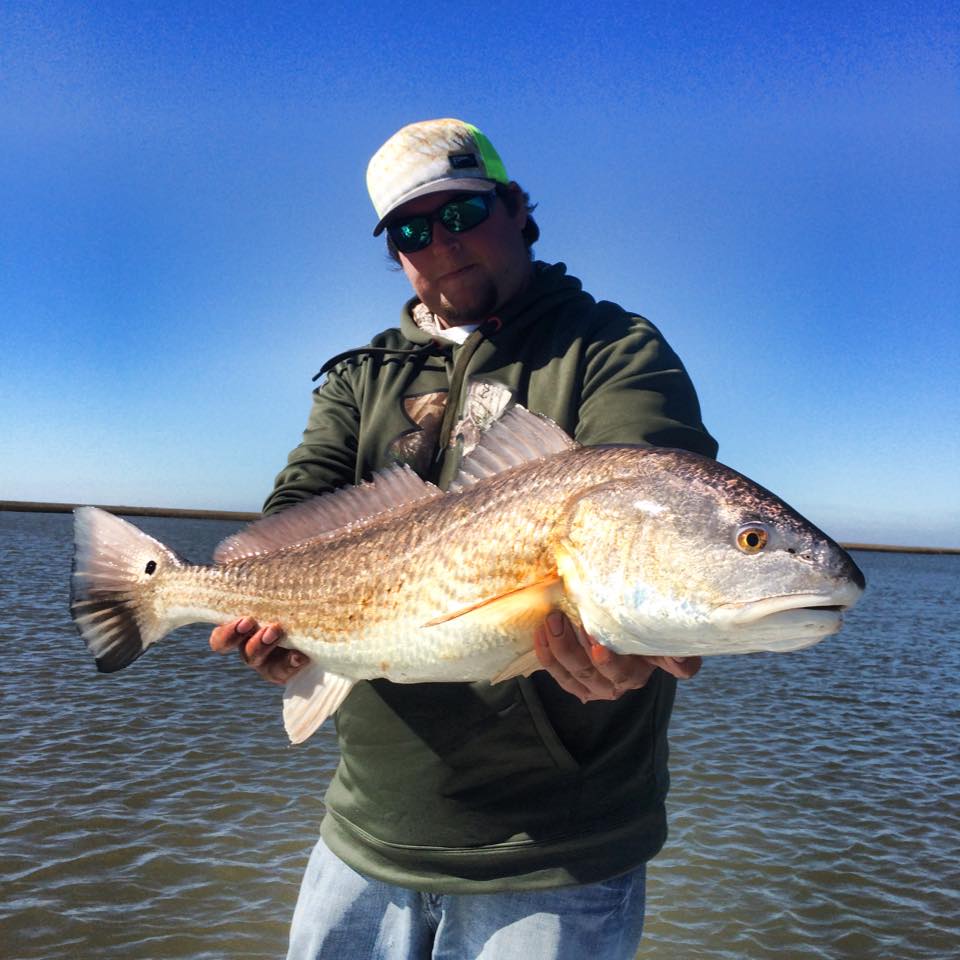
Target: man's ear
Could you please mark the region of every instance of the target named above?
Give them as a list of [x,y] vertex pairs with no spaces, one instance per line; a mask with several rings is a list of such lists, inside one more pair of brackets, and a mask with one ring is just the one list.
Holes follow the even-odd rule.
[[528,216],[522,188],[516,182],[512,181],[506,185],[506,190],[510,192],[514,208],[513,214],[508,214],[518,227],[522,231],[526,225]]

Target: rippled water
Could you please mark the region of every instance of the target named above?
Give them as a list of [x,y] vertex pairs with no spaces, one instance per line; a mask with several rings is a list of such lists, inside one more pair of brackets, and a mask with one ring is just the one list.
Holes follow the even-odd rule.
[[855,555],[868,580],[868,592],[839,635],[814,648],[794,654],[719,658],[709,662],[697,680],[683,687],[672,727],[671,839],[650,870],[652,901],[643,957],[673,960],[764,958],[960,958],[960,731],[960,557],[862,553]]
[[[282,956],[299,879],[321,815],[321,797],[336,758],[327,728],[302,747],[288,748],[279,718],[279,689],[257,681],[238,663],[209,655],[204,628],[184,629],[121,675],[98,676],[66,616],[71,522],[66,515],[0,513],[0,637],[5,655],[0,680],[0,954],[5,958],[265,958]],[[650,868],[648,924],[639,957],[661,960],[800,958],[950,958],[960,954],[960,642],[960,557],[860,553],[870,590],[841,635],[800,654],[713,659],[695,681],[682,686],[672,732],[671,839]],[[143,518],[136,523],[193,559],[204,559],[235,524]]]

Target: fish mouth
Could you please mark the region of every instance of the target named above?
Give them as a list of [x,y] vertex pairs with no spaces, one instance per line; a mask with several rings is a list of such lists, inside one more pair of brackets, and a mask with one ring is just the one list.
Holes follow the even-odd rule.
[[720,626],[747,628],[752,631],[761,630],[768,635],[783,634],[798,637],[821,637],[837,632],[841,627],[843,614],[857,602],[863,591],[856,583],[849,582],[829,593],[804,593],[767,597],[752,601],[728,603],[716,607],[710,619]]

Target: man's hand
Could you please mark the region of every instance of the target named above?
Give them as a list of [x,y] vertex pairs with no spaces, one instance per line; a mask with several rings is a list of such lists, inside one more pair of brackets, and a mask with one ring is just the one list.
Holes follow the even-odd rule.
[[534,640],[537,656],[543,666],[563,689],[577,697],[585,703],[591,700],[614,700],[627,691],[644,687],[655,669],[659,668],[680,679],[687,679],[696,675],[703,663],[700,657],[677,658],[657,656],[619,655],[596,643],[581,629],[575,628],[568,618],[559,611],[551,611],[535,632]]
[[269,624],[262,627],[250,617],[244,617],[238,620],[216,627],[211,633],[209,642],[212,650],[221,654],[226,654],[237,649],[242,659],[265,679],[277,684],[284,684],[310,660],[303,653],[276,646],[284,633],[278,624]]

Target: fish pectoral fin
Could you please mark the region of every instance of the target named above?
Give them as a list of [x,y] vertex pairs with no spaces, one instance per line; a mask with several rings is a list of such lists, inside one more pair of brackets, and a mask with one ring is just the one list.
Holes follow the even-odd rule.
[[468,617],[473,621],[488,624],[504,624],[532,617],[544,615],[556,606],[563,593],[563,584],[556,572],[543,579],[492,597],[486,598],[468,606],[432,619],[422,626],[429,627]]
[[291,678],[285,686],[283,709],[284,727],[292,744],[297,744],[306,740],[339,708],[355,684],[355,680],[324,670],[320,664],[310,663]]
[[534,650],[530,650],[510,662],[506,667],[491,678],[489,683],[494,684],[520,676],[527,677],[538,670],[543,668]]

